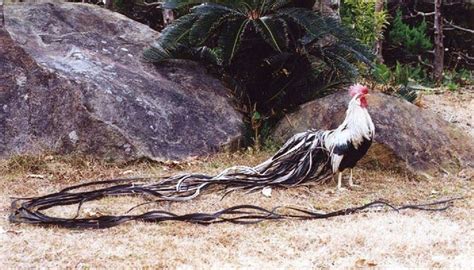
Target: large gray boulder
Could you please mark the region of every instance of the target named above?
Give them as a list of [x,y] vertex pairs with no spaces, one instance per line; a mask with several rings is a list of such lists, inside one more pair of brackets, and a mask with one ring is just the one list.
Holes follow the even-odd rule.
[[[406,168],[417,174],[432,175],[442,171],[454,172],[465,166],[474,166],[474,139],[466,133],[460,130],[431,112],[398,98],[379,93],[374,93],[368,98],[369,105],[368,109],[376,128],[375,142],[362,162],[375,162],[383,167],[392,168]],[[304,104],[296,112],[281,120],[274,133],[275,138],[280,141],[284,141],[294,133],[310,129],[334,129],[343,121],[350,97],[346,91],[341,91],[326,97]]]
[[206,73],[204,68],[193,62],[178,61],[156,67],[141,60],[142,50],[160,34],[119,14],[92,5],[67,3],[61,4],[49,4],[8,5],[4,7],[5,23],[0,29],[0,156],[5,157],[13,154],[50,151],[61,153],[79,152],[119,160],[130,160],[144,157],[156,160],[180,159],[214,152],[223,147],[231,146],[242,137],[242,117],[232,106],[228,90],[215,78]]

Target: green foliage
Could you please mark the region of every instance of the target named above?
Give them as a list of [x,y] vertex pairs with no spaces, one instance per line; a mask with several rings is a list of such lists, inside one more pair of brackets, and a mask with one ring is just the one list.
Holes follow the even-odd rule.
[[474,84],[474,72],[471,70],[464,69],[460,69],[458,70],[446,70],[444,73],[444,78],[443,83],[446,87],[449,83],[450,87],[447,88],[454,88],[454,86],[461,87],[459,86],[472,85]]
[[297,6],[294,1],[282,0],[245,0],[219,1],[192,6],[199,1],[169,0],[166,5],[178,7],[191,6],[190,13],[179,18],[165,29],[159,38],[144,53],[146,60],[156,63],[174,58],[190,58],[207,64],[220,74],[225,81],[230,84],[248,115],[248,124],[253,130],[255,140],[259,139],[259,134],[263,129],[262,120],[255,121],[256,111],[261,119],[269,119],[273,121],[284,113],[309,100],[328,93],[331,87],[350,80],[358,75],[357,61],[371,65],[374,56],[359,42],[335,19],[321,16],[308,8]]
[[363,43],[369,46],[374,45],[377,40],[383,39],[383,32],[388,24],[388,15],[387,11],[375,12],[375,6],[376,0],[344,0],[341,10],[341,17],[343,24],[354,30],[356,37]]
[[416,100],[418,96],[418,91],[412,88],[407,85],[399,85],[395,90],[394,95],[406,100],[407,101],[411,103],[414,103]]
[[446,88],[450,91],[455,91],[462,86],[469,85],[473,85],[474,83],[474,72],[471,70],[463,69],[459,69],[461,70],[448,70],[444,72],[443,85]]
[[432,44],[429,38],[426,33],[427,31],[427,25],[424,19],[418,26],[411,27],[407,24],[403,22],[402,16],[402,12],[398,9],[396,15],[392,24],[393,25],[392,29],[389,34],[391,42],[399,46],[401,46],[409,52],[413,54],[417,54],[422,53],[432,48]]
[[396,65],[394,69],[393,76],[393,83],[397,85],[401,85],[405,86],[409,83],[408,82],[410,75],[410,67],[407,65],[403,65],[401,64],[397,61]]
[[402,64],[398,62],[392,69],[384,64],[376,64],[375,68],[373,69],[372,74],[373,78],[379,83],[381,83],[388,87],[388,93],[389,93],[404,99],[410,102],[414,102],[418,96],[418,91],[413,88],[413,84],[424,83],[428,77],[425,71],[421,65],[414,66]]
[[402,64],[397,61],[395,67],[391,69],[387,65],[383,64],[376,64],[372,72],[372,75],[377,82],[390,85],[400,85],[407,86],[410,81],[421,83],[426,81],[428,77],[425,71],[421,65],[413,66],[405,64]]
[[383,64],[375,64],[375,66],[373,70],[372,69],[372,74],[375,80],[380,83],[385,84],[389,84],[391,79],[392,79],[392,72],[390,68],[387,65]]
[[450,91],[455,91],[459,89],[457,88],[461,87],[456,83],[452,81],[448,81],[445,83],[443,83],[443,86],[447,88]]

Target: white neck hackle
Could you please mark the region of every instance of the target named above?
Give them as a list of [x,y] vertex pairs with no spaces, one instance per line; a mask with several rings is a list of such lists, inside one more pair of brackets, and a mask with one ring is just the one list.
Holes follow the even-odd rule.
[[344,122],[337,129],[346,129],[350,130],[351,136],[354,144],[358,146],[362,142],[363,138],[370,139],[374,137],[375,128],[371,118],[366,107],[361,106],[361,100],[360,102],[361,95],[355,95],[349,103]]
[[332,132],[329,131],[325,137],[325,146],[331,151],[337,145],[352,143],[356,149],[358,148],[365,138],[369,140],[373,138],[375,133],[375,128],[367,109],[361,106],[360,95],[355,95],[349,103],[345,118],[342,124]]

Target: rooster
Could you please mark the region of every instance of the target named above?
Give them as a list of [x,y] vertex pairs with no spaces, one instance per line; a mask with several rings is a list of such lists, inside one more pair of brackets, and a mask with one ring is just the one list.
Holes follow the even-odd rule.
[[330,153],[332,169],[334,176],[338,173],[337,187],[341,190],[342,173],[345,169],[350,168],[349,186],[354,186],[352,169],[357,163],[367,152],[371,144],[375,134],[375,128],[367,109],[368,104],[366,98],[368,94],[368,88],[359,84],[350,87],[349,92],[353,98],[349,103],[345,119],[339,127],[333,130],[324,132],[322,140],[323,140],[325,149]]
[[349,89],[349,93],[352,98],[349,103],[344,121],[336,129],[330,130],[311,130],[294,135],[273,157],[254,168],[265,174],[275,174],[280,176],[270,182],[282,185],[294,185],[308,181],[317,181],[321,182],[337,175],[337,187],[339,191],[342,187],[342,172],[346,169],[350,169],[349,185],[354,186],[352,170],[357,163],[367,152],[371,144],[375,134],[375,128],[367,109],[368,88],[359,84],[354,84]]

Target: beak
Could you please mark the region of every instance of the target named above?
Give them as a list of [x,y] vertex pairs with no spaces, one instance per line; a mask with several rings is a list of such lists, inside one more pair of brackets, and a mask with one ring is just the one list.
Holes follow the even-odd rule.
[[369,103],[371,100],[371,95],[369,94],[365,94],[364,96]]

